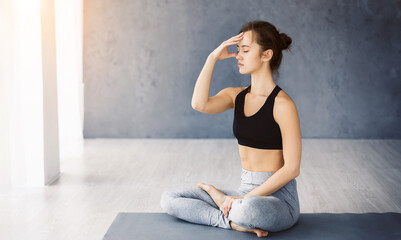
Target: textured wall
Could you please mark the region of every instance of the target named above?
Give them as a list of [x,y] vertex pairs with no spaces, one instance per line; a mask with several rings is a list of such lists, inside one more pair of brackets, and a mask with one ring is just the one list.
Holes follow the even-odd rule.
[[[200,113],[191,108],[191,98],[196,80],[208,55],[223,41],[238,33],[240,27],[245,21],[258,20],[270,21],[281,31],[293,38],[292,52],[285,52],[280,70],[280,78],[275,81],[296,103],[300,118],[302,138],[401,138],[401,2],[388,0],[385,4],[378,0],[362,1],[351,1],[317,0],[311,1],[263,0],[175,0],[171,1],[121,0],[84,0],[84,64],[85,106],[84,137],[89,138],[101,137],[132,138],[232,138],[233,109],[217,115]],[[214,95],[223,88],[231,86],[246,86],[250,84],[250,75],[242,75],[238,72],[235,57],[217,62],[213,73],[210,94]],[[236,50],[232,45],[231,52]]]

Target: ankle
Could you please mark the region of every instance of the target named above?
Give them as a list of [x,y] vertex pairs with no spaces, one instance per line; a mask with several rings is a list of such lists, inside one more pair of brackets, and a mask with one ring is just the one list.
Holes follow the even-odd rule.
[[239,225],[235,223],[230,220],[230,225],[232,229],[239,231],[249,232],[253,232],[252,230],[244,228]]

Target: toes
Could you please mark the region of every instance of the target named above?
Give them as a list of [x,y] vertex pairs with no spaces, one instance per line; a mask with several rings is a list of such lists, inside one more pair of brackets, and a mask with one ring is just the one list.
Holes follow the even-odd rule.
[[206,190],[204,191],[209,191],[210,189],[210,185],[208,184],[202,184],[202,189]]
[[206,191],[210,190],[209,189],[209,188],[208,184],[201,183],[200,182],[197,186],[202,189]]
[[268,232],[260,229],[254,229],[258,237],[266,237],[268,234]]

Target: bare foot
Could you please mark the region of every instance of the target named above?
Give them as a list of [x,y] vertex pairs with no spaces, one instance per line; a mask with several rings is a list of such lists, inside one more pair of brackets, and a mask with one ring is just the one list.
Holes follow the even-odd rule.
[[[223,203],[226,195],[212,185],[209,184],[199,183],[196,186],[204,190],[211,196],[213,200],[219,208]],[[247,229],[240,226],[231,221],[230,220],[230,225],[232,229],[239,231],[254,233],[259,237],[266,237],[268,234],[268,232],[258,228],[251,229]]]
[[235,222],[230,221],[230,225],[232,229],[239,231],[255,233],[258,237],[266,237],[268,234],[268,232],[258,228],[251,229],[247,229],[242,227],[241,226],[234,223]]
[[198,182],[197,186],[202,189],[206,191],[212,198],[213,200],[219,208],[224,203],[224,199],[226,195],[212,185],[209,184],[199,183]]

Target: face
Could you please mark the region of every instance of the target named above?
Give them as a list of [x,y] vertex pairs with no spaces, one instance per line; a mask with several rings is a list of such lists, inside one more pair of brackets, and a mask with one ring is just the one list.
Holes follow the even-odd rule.
[[237,54],[236,58],[240,64],[244,65],[238,65],[240,74],[249,74],[262,68],[269,64],[268,62],[271,57],[272,50],[266,50],[262,56],[260,52],[260,46],[255,42],[252,35],[252,31],[247,31],[244,33],[244,37],[237,45]]

